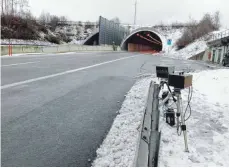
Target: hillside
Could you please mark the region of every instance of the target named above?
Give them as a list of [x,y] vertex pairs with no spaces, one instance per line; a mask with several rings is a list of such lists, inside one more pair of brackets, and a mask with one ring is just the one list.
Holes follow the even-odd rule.
[[19,45],[52,45],[69,43],[74,44],[80,44],[79,40],[83,40],[87,38],[93,31],[94,27],[86,26],[82,24],[82,25],[73,26],[67,25],[69,26],[60,26],[62,25],[57,26],[52,30],[50,26],[46,24],[43,24],[36,20],[31,18],[29,19],[22,18],[17,16],[1,16],[1,43],[2,45],[6,45],[10,43],[12,44]]

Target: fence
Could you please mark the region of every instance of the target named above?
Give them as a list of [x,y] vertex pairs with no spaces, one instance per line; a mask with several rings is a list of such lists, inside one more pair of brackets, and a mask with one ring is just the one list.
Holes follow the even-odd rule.
[[115,45],[120,45],[123,38],[129,34],[129,31],[125,28],[121,26],[120,25],[120,24],[114,22],[100,16],[99,23],[99,42],[100,46],[102,44],[114,45],[113,44],[114,41]]
[[213,34],[211,35],[208,41],[212,41],[224,38],[224,37],[228,37],[229,35],[229,29],[215,34]]

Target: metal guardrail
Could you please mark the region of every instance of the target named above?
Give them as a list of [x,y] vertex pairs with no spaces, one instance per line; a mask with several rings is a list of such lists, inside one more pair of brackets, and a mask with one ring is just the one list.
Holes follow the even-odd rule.
[[159,102],[159,97],[158,99],[159,91],[159,85],[152,82],[150,84],[147,101],[144,115],[141,127],[141,132],[136,160],[136,167],[157,167],[158,165],[158,158],[160,142],[160,138],[161,134],[159,131],[159,108],[158,110]]

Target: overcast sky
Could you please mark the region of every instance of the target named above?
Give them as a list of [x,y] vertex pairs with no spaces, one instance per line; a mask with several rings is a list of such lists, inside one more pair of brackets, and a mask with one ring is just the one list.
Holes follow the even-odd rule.
[[[122,23],[128,23],[132,24],[134,21],[134,6],[135,0],[29,0],[30,10],[35,16],[39,16],[42,11],[50,12],[51,14],[67,16],[70,20],[79,21],[79,20],[84,21],[96,21],[100,15],[109,19],[116,17],[119,17]],[[151,25],[159,23],[162,21],[165,23],[167,22],[169,23],[175,21],[187,21],[191,17],[198,20],[202,17],[203,14],[207,12],[213,13],[218,10],[220,11],[221,15],[221,22],[224,27],[229,28],[229,0],[138,0],[137,11],[137,24],[149,24]]]

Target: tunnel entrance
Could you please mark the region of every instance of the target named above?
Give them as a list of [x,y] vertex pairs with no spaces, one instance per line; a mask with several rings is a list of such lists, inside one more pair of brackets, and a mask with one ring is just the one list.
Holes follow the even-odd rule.
[[90,37],[89,37],[85,40],[84,45],[99,45],[99,32],[96,33]]
[[162,51],[163,45],[162,47],[162,42],[160,38],[157,34],[150,31],[140,31],[133,34],[128,38],[124,41],[122,48],[123,49],[132,52],[145,52],[156,53]]

